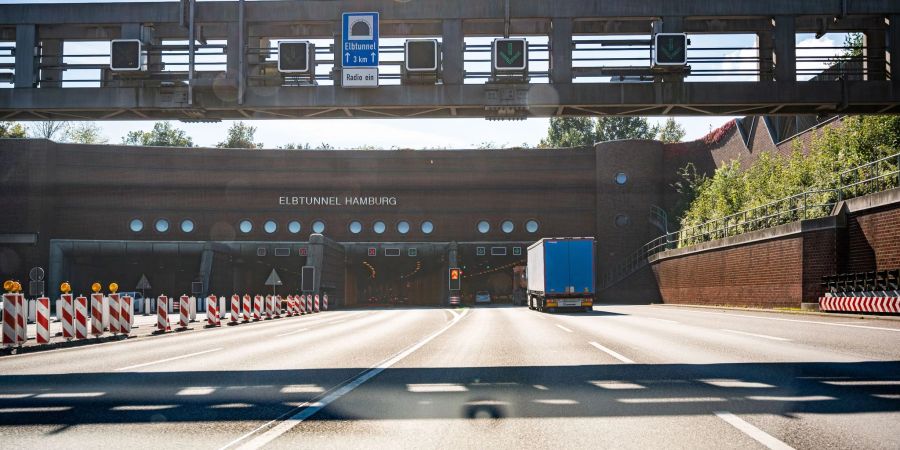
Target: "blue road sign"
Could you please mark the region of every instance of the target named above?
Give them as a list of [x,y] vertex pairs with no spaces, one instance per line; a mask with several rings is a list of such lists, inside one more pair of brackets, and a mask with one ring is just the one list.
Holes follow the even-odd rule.
[[355,12],[342,14],[342,57],[343,67],[378,67],[379,12]]

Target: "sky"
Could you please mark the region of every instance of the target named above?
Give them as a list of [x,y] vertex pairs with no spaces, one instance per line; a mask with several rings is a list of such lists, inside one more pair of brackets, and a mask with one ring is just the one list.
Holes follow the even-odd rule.
[[[487,143],[497,146],[536,146],[545,135],[549,124],[549,118],[532,118],[522,121],[489,121],[482,119],[352,119],[352,132],[347,132],[351,120],[273,120],[247,121],[257,128],[256,138],[268,147],[275,147],[291,143],[307,143],[314,147],[325,142],[335,148],[351,148],[365,146],[381,148],[475,148]],[[735,59],[757,56],[754,38],[750,35],[691,35],[690,55],[733,60],[694,65],[694,69],[715,70],[714,76],[692,77],[690,81],[726,81],[753,80],[737,71],[754,69],[755,63]],[[221,141],[231,121],[216,123],[176,123],[177,127],[185,130],[197,146],[212,146]],[[811,35],[797,35],[798,56],[833,56],[839,50],[826,48],[842,45],[845,35],[829,34],[818,40]],[[707,116],[703,117],[675,117],[676,121],[686,130],[685,140],[698,139],[735,117]],[[587,58],[601,57],[636,58],[631,61],[575,62],[585,66],[598,65],[611,66],[647,65],[645,52],[628,51],[612,53],[601,50],[586,50],[575,55]],[[98,123],[110,143],[119,143],[129,131],[152,129],[153,121],[107,121]],[[98,70],[71,70],[63,74],[68,86],[90,86],[96,83],[76,81],[98,79]],[[108,53],[108,43],[66,44],[65,55]],[[68,64],[108,63],[108,58],[73,57],[65,59]],[[800,69],[820,70],[826,66],[824,62],[801,62],[797,63]],[[487,71],[487,63],[467,62],[465,69],[469,71]],[[32,0],[26,1],[0,0],[0,5],[20,3],[62,3],[57,1]],[[465,38],[468,46],[489,43],[488,38]],[[547,44],[547,37],[529,37],[529,45]],[[382,39],[381,45],[399,45],[403,41],[399,39]],[[547,70],[546,63],[535,63],[530,68],[535,71]],[[589,78],[578,80],[584,82],[609,82],[608,78]],[[662,124],[666,117],[649,117],[651,124]],[[546,58],[547,52],[532,52],[531,58]],[[547,83],[546,78],[534,77],[532,83]],[[479,58],[485,54],[467,53],[466,58]],[[182,62],[178,57],[172,57],[166,62],[172,64]],[[216,64],[204,67],[211,70],[222,70]],[[79,0],[79,2],[109,2],[105,0]],[[319,66],[319,73],[327,72],[331,68]],[[394,55],[382,55],[382,61],[390,60]],[[12,60],[0,55],[0,63]],[[210,62],[224,61],[211,57]],[[484,81],[470,80],[475,83]]]

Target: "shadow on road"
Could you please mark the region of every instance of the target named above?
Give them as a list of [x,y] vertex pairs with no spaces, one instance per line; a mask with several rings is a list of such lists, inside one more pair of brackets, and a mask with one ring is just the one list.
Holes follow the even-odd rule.
[[[843,363],[777,363],[544,366],[432,368],[393,368],[385,371],[324,409],[309,420],[368,420],[434,418],[519,417],[552,418],[556,417],[679,416],[728,411],[737,414],[776,414],[786,416],[803,413],[836,414],[900,411],[900,361]],[[65,427],[81,424],[204,421],[270,420],[318,398],[366,369],[283,370],[120,373],[81,373],[50,375],[0,375],[0,425],[50,424]]]

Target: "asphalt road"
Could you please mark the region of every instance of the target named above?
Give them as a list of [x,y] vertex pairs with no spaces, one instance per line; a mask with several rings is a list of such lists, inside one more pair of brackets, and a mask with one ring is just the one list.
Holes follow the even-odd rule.
[[544,314],[517,307],[329,311],[315,315],[0,358],[0,448],[94,448],[116,446],[132,448],[558,448],[900,448],[900,322],[783,314],[703,310],[653,306],[602,306],[590,313]]

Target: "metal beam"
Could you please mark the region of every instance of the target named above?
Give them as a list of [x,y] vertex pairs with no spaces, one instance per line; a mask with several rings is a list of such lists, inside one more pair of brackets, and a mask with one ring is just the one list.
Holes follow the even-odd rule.
[[15,74],[14,83],[15,88],[32,88],[36,86],[38,73],[36,53],[37,45],[37,28],[33,25],[17,25],[16,30]]

